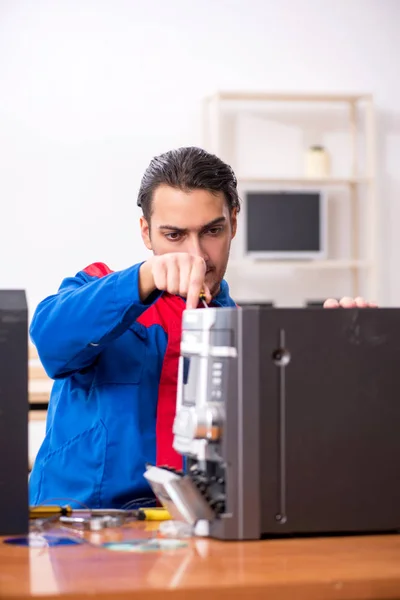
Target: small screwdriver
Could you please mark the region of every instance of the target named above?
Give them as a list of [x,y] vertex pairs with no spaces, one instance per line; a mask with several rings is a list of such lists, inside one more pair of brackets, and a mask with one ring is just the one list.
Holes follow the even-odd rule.
[[199,298],[205,308],[208,308],[208,306],[206,302],[206,298],[204,290],[203,289],[200,293]]
[[63,517],[71,517],[76,514],[80,518],[103,517],[126,517],[124,518],[134,517],[139,520],[158,521],[171,520],[170,513],[164,507],[146,508],[140,508],[135,510],[113,509],[73,509],[69,506],[44,505],[42,506],[30,506],[29,511],[29,519],[44,519],[58,516]]

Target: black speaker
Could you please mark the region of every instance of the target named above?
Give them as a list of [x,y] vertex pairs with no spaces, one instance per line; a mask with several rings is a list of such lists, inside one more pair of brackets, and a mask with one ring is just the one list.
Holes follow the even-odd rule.
[[27,534],[29,525],[28,488],[28,313],[25,292],[21,290],[0,290],[0,535],[19,534]]

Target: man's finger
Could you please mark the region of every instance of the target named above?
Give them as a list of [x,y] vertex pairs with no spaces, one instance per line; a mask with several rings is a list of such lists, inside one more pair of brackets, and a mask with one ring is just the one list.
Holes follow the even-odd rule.
[[184,256],[179,261],[179,294],[184,297],[186,297],[188,293],[190,276],[191,270],[191,264],[188,256]]
[[159,290],[166,290],[167,286],[167,271],[165,263],[160,261],[154,261],[152,271],[155,286]]
[[339,306],[338,300],[330,298],[325,301],[323,305],[324,308],[338,308]]
[[189,284],[188,295],[187,293],[186,309],[192,309],[197,308],[199,301],[200,293],[202,286],[199,280],[192,280]]
[[353,298],[349,297],[345,297],[340,300],[339,305],[344,308],[353,308],[357,306],[355,301]]
[[167,290],[169,293],[174,295],[179,293],[180,283],[180,277],[178,265],[176,261],[175,256],[174,259],[169,259],[166,265],[167,275]]
[[196,260],[192,263],[192,267],[189,280],[189,284],[186,307],[188,309],[196,308],[198,306],[199,298],[201,292],[204,288],[204,283],[205,273],[206,269],[204,261]]
[[361,297],[357,297],[356,296],[355,301],[356,306],[360,308],[364,308],[368,306],[366,301]]
[[206,298],[206,303],[209,304],[210,304],[212,300],[212,296],[208,286],[205,284],[203,288],[204,293]]

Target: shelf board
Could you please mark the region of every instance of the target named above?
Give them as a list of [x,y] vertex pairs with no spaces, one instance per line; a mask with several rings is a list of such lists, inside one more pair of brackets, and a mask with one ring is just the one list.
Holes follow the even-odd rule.
[[285,268],[311,270],[334,269],[365,269],[369,268],[373,265],[370,261],[362,260],[343,259],[313,260],[291,260],[249,259],[237,260],[232,259],[229,263],[228,268],[229,271],[233,268],[249,270],[249,268],[256,267],[276,269],[287,269]]
[[30,410],[28,414],[29,416],[29,421],[41,421],[45,422],[47,418],[47,412],[46,410],[42,410],[34,411]]
[[365,93],[355,94],[345,94],[325,93],[321,94],[309,93],[297,93],[283,92],[279,93],[257,92],[225,91],[221,91],[210,97],[222,101],[277,101],[300,102],[345,102],[352,103],[360,101],[368,101],[372,100],[372,94]]
[[238,183],[257,184],[284,184],[307,185],[342,186],[365,184],[372,182],[372,178],[366,177],[340,178],[342,177],[313,178],[301,177],[281,177],[283,178],[275,177],[243,177],[237,176]]

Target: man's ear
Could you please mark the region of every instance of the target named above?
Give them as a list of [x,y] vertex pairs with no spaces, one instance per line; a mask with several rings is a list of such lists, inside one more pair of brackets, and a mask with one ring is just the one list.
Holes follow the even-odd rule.
[[142,216],[141,218],[140,216],[140,223],[141,235],[144,243],[148,250],[152,250],[152,246],[150,238],[150,228],[148,223],[146,219]]
[[235,237],[237,229],[237,210],[235,207],[231,212],[231,221],[232,239]]

